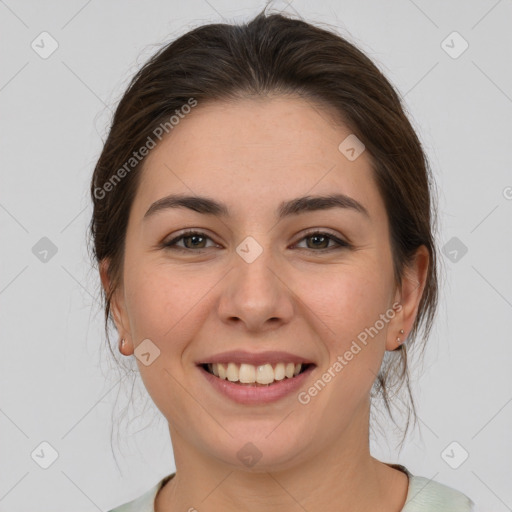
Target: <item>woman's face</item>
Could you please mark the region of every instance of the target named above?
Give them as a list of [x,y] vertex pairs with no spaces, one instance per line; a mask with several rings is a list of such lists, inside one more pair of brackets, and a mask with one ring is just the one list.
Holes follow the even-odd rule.
[[[128,343],[128,353],[134,350],[142,378],[152,399],[169,422],[175,453],[187,448],[206,460],[259,469],[284,468],[333,449],[337,445],[353,450],[368,443],[369,394],[386,349],[395,349],[399,329],[412,327],[414,305],[396,306],[403,296],[395,289],[387,214],[372,175],[369,153],[361,150],[349,139],[339,148],[351,131],[330,121],[324,111],[299,98],[276,97],[196,106],[147,157],[127,228],[123,282],[112,304],[118,330]],[[150,207],[169,195],[203,197],[220,205],[222,210],[180,206]],[[200,364],[216,361],[232,364],[226,381],[207,373]],[[345,196],[345,202],[324,209],[299,197]],[[243,380],[281,378],[268,386],[231,383],[243,362]],[[289,363],[310,362],[307,373],[291,378],[281,376]],[[164,247],[186,229],[201,233],[177,240],[173,246]]]

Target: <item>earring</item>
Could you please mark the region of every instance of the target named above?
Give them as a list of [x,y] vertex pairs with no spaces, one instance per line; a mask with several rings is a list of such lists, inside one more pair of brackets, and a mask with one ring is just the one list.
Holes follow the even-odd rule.
[[[399,344],[397,345],[401,345],[403,342],[399,336],[398,338],[397,336],[396,341]],[[400,329],[399,333],[402,334],[404,334],[404,330],[402,329]]]

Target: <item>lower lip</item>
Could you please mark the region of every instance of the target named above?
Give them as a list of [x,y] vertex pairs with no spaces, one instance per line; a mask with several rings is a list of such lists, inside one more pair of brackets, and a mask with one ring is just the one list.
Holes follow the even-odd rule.
[[315,366],[311,365],[302,373],[292,378],[286,378],[267,386],[261,386],[242,385],[217,377],[210,373],[201,366],[198,367],[207,380],[215,389],[235,402],[242,404],[265,404],[274,402],[297,391],[304,383],[311,373]]

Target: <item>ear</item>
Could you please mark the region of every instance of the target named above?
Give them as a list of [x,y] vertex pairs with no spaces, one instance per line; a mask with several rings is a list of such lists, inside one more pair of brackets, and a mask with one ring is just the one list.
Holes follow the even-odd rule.
[[[416,317],[425,286],[430,260],[428,249],[423,244],[417,250],[412,260],[405,269],[401,286],[396,292],[395,297],[394,308],[396,312],[395,316],[389,324],[387,333],[386,350],[393,351],[401,344],[397,342],[397,337],[403,342],[411,331]],[[404,334],[399,332],[403,328]]]
[[[122,286],[114,292],[111,298],[110,308],[120,339],[124,339],[125,341],[123,346],[119,348],[122,354],[127,355],[131,355],[133,352],[133,345],[130,334],[128,316],[126,313],[123,291]],[[107,294],[111,288],[111,282],[108,274],[108,270],[110,263],[110,259],[106,258],[99,263],[100,276],[103,288]]]

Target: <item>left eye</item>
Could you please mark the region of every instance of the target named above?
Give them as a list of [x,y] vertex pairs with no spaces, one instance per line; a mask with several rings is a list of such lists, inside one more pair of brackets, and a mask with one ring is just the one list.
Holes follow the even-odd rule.
[[[347,247],[350,245],[344,241],[329,233],[321,232],[314,232],[308,234],[300,240],[307,240],[309,239],[314,241],[313,248],[318,248],[322,250],[332,249],[335,248]],[[328,247],[329,242],[334,242],[335,246]],[[312,247],[307,247],[305,248],[309,249]],[[326,242],[327,246],[324,246]]]
[[[162,245],[166,248],[175,249],[185,251],[188,249],[197,249],[201,250],[207,248],[204,244],[207,240],[214,241],[204,233],[196,231],[190,231],[185,233]],[[349,247],[349,243],[346,242],[329,233],[317,231],[308,234],[302,238],[299,242],[310,240],[313,241],[313,244],[307,244],[306,249],[324,251],[339,248]],[[184,246],[179,246],[178,243],[183,241]],[[329,245],[330,242],[334,242],[334,247]]]

